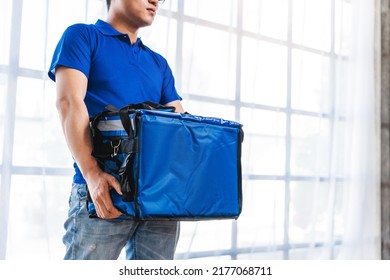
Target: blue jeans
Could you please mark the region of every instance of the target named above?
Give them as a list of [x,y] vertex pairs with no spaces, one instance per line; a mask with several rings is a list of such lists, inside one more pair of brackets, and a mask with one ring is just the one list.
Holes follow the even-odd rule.
[[83,259],[96,259],[110,260],[117,259],[124,247],[126,254],[126,259],[139,260],[150,260],[173,259],[179,235],[179,222],[173,221],[147,221],[135,222],[130,220],[116,219],[107,220],[96,218],[89,218],[88,211],[86,207],[86,185],[80,184],[73,184],[69,204],[70,208],[68,214],[68,218],[64,225],[66,232],[62,240],[66,246],[66,253],[64,259],[70,259],[74,260]]

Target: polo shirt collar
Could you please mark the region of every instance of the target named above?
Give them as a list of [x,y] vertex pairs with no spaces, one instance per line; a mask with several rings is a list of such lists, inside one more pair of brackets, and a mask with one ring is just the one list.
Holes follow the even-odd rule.
[[98,30],[104,35],[109,36],[118,36],[125,35],[121,33],[114,28],[108,23],[99,19],[96,23],[95,25]]
[[[128,36],[125,34],[121,33],[114,28],[108,23],[99,19],[95,24],[96,27],[103,35],[108,36],[118,37],[121,36]],[[137,38],[137,41],[135,45],[139,46],[140,48],[145,49],[145,47],[142,42],[140,38]]]

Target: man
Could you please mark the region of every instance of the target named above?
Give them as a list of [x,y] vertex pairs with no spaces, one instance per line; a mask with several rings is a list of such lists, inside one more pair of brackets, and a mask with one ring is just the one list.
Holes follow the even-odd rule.
[[[120,183],[112,176],[102,171],[95,160],[91,155],[92,147],[89,129],[89,117],[102,111],[106,105],[111,104],[119,108],[125,105],[149,100],[158,103],[176,107],[176,112],[184,112],[174,85],[173,75],[165,59],[145,46],[137,35],[139,29],[152,24],[160,2],[156,0],[107,0],[108,14],[106,22],[100,20],[94,25],[77,24],[69,27],[64,33],[55,51],[48,76],[57,83],[57,107],[67,143],[75,162],[75,173],[70,201],[69,217],[65,223],[66,234],[63,239],[66,246],[65,259],[117,259],[121,251],[125,246],[127,259],[173,259],[175,249],[178,238],[179,224],[174,221],[158,221],[136,222],[116,218],[123,214],[114,207],[109,192],[112,188],[121,195]],[[86,207],[86,184],[96,208],[99,219],[89,219]]]

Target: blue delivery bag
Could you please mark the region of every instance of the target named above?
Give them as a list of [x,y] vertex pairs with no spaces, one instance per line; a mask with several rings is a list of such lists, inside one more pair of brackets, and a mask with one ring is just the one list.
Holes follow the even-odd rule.
[[[111,195],[114,204],[123,214],[120,218],[136,220],[193,220],[238,218],[242,207],[241,144],[243,140],[242,125],[236,122],[187,114],[172,113],[174,109],[149,102],[139,104],[129,105],[119,110],[109,110],[92,118],[91,127],[93,138],[93,154],[104,171],[116,177],[121,184],[123,196],[112,190]],[[96,212],[92,202],[89,198],[88,207],[91,217],[96,217]]]

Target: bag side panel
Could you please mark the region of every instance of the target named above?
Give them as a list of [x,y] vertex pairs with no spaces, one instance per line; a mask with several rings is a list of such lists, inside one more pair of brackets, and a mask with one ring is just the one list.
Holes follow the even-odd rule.
[[237,150],[239,129],[235,127],[222,126],[206,123],[189,121],[179,118],[172,118],[168,116],[150,115],[144,114],[142,118],[140,144],[140,157],[138,193],[138,200],[140,207],[140,218],[163,217],[189,218],[196,219],[218,217],[222,218],[237,217],[241,210],[240,199],[241,193],[241,173],[236,164],[240,164],[238,148]]
[[[123,126],[118,113],[110,113],[110,115],[103,118],[95,118],[95,133],[99,133],[93,138],[94,145],[93,155],[97,158],[99,165],[103,171],[115,177],[120,183],[123,179],[123,175],[118,172],[120,167],[127,159],[129,155],[127,151],[121,150],[128,146],[130,140]],[[123,201],[122,196],[112,189],[110,193],[114,206],[124,214],[119,219],[129,219],[133,220],[135,217],[135,203],[133,202]],[[88,206],[88,210],[91,217],[96,217],[96,212],[95,205],[89,200]],[[111,156],[107,156],[107,146],[111,153]],[[116,145],[118,148],[115,154],[115,149]]]

